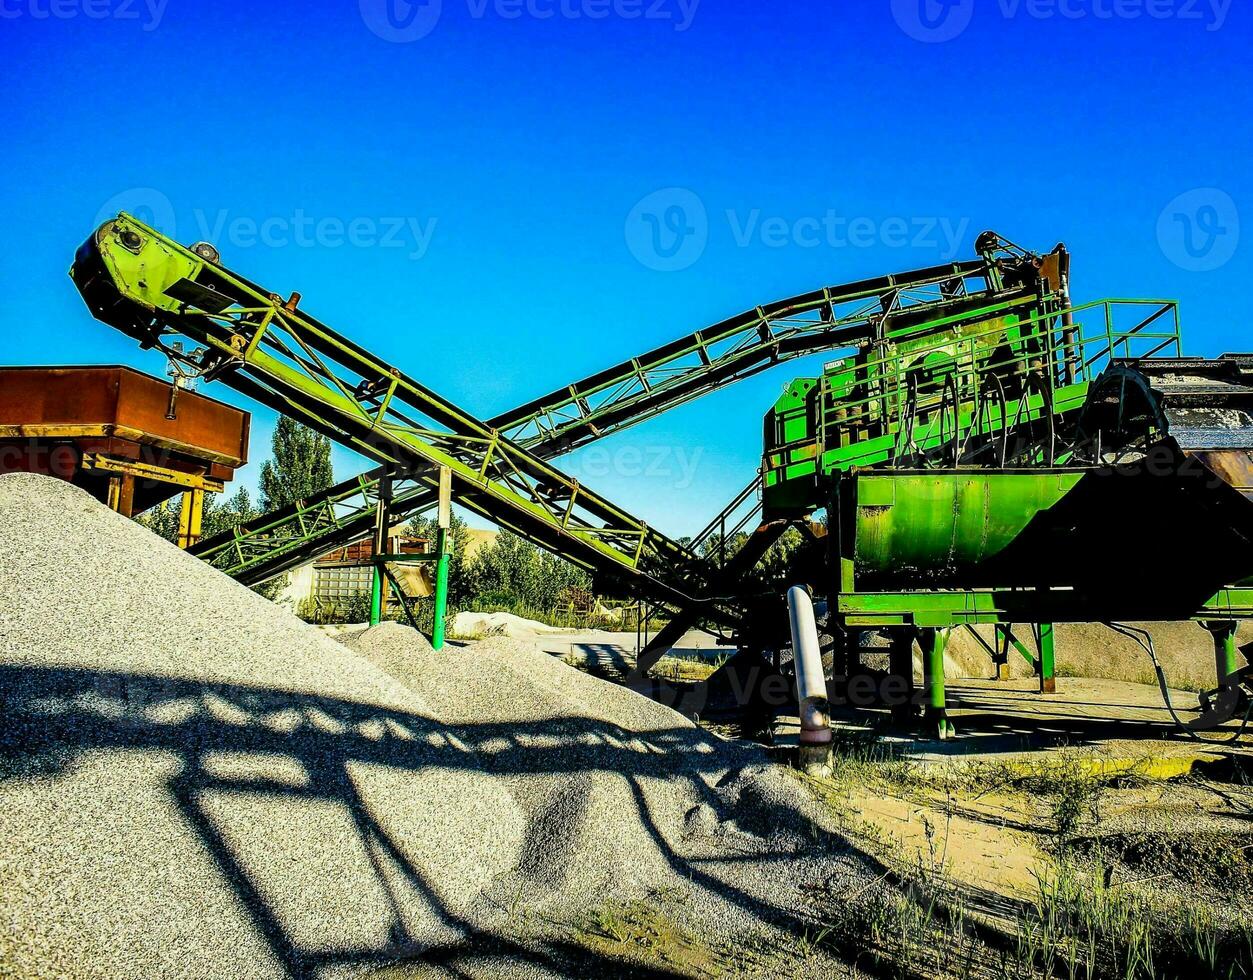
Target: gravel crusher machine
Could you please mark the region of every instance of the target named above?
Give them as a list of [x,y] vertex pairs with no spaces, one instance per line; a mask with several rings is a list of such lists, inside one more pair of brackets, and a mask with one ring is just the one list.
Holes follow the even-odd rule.
[[[261,581],[436,503],[441,482],[457,502],[629,592],[667,607],[672,620],[639,659],[641,672],[692,625],[716,629],[748,649],[780,645],[782,589],[800,582],[826,601],[837,667],[857,672],[859,637],[874,629],[890,639],[893,675],[912,684],[908,652],[916,639],[925,649],[925,687],[901,703],[903,715],[921,708],[934,733],[946,736],[942,658],[946,632],[958,626],[995,625],[1002,660],[1011,644],[1027,652],[1009,624],[1030,625],[1037,639],[1034,660],[1046,688],[1052,679],[1052,623],[1067,621],[1200,619],[1215,633],[1221,686],[1236,683],[1234,621],[1253,612],[1249,492],[1253,427],[1244,379],[1253,362],[1237,355],[1210,361],[1182,358],[1177,307],[1169,301],[1109,300],[1075,308],[1069,299],[1069,256],[1061,246],[1041,257],[986,233],[972,260],[816,290],[750,310],[635,357],[489,420],[478,419],[306,313],[296,292],[286,299],[226,269],[211,244],[183,246],[124,213],[100,226],[79,250],[70,274],[95,316],[170,359],[183,374],[229,385],[376,461],[378,468],[197,546],[195,552],[244,582]],[[767,415],[762,472],[695,540],[735,544],[703,552],[660,533],[552,465],[561,454],[795,357],[818,352],[837,354],[819,377],[796,379]],[[765,581],[753,569],[788,527],[803,528],[807,542],[782,580]]]
[[[1234,621],[1253,612],[1253,356],[1231,354],[1212,360],[1181,356],[1178,306],[1162,300],[1106,300],[1074,307],[1069,300],[1069,256],[1063,247],[1038,257],[985,234],[977,243],[992,276],[992,295],[955,297],[947,309],[882,316],[873,335],[852,354],[826,364],[821,376],[795,379],[765,417],[763,510],[766,519],[794,520],[824,511],[829,532],[823,560],[806,583],[828,602],[838,676],[858,677],[860,640],[868,631],[888,639],[890,666],[880,690],[906,716],[921,706],[932,735],[948,737],[942,653],[950,629],[984,624],[995,628],[994,658],[1002,667],[1012,645],[1033,661],[1044,691],[1053,691],[1053,625],[1060,622],[1200,620],[1215,634],[1218,694],[1239,687]],[[920,643],[926,681],[920,697],[912,691],[912,644]],[[1034,632],[1034,653],[1017,640],[1010,624],[1023,624]]]
[[[379,467],[195,546],[192,551],[246,584],[259,582],[374,532],[383,506],[391,522],[436,504],[437,470],[448,469],[458,502],[624,589],[665,604],[688,619],[734,631],[741,618],[738,604],[719,602],[721,569],[653,530],[549,464],[550,459],[789,359],[858,342],[883,310],[920,308],[946,301],[953,293],[984,289],[985,271],[981,261],[960,262],[813,291],[751,310],[648,351],[489,420],[480,421],[305,313],[295,293],[287,300],[225,269],[211,244],[184,246],[125,214],[101,226],[78,251],[70,274],[94,315],[168,357],[179,372],[205,381],[220,380],[379,462]],[[759,505],[756,480],[735,501]],[[726,525],[716,519],[694,544]]]

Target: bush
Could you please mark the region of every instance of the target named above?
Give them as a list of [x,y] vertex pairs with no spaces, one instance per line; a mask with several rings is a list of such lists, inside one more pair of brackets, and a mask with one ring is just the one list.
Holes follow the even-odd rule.
[[536,610],[554,609],[560,605],[563,594],[575,589],[590,590],[591,580],[587,573],[509,532],[502,531],[492,543],[478,552],[464,564],[458,596],[475,605],[497,606],[505,610],[523,606]]
[[[358,591],[341,603],[333,603],[313,598],[303,600],[297,609],[297,615],[305,621],[321,625],[330,624],[361,623],[370,621],[371,595],[366,591]],[[397,599],[389,604],[383,619],[388,620],[404,619],[404,614]]]

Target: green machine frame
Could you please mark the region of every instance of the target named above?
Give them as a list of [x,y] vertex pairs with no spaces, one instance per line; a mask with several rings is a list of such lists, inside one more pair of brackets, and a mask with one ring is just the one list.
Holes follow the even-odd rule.
[[[1253,590],[1241,585],[1253,566],[1205,561],[1204,546],[1228,528],[1197,525],[1198,549],[1172,542],[1187,571],[1153,569],[1155,580],[1140,573],[1153,563],[1148,550],[1132,551],[1134,572],[1121,571],[1100,527],[1127,506],[1144,521],[1139,537],[1153,539],[1152,514],[1182,502],[1189,514],[1219,508],[1247,539],[1253,415],[1243,413],[1243,426],[1205,442],[1173,441],[1163,425],[1151,435],[1171,447],[1168,480],[1149,480],[1134,461],[1150,442],[1106,444],[1092,420],[1115,387],[1101,379],[1147,370],[1160,359],[1174,371],[1205,373],[1216,363],[1181,359],[1178,305],[1168,300],[1111,299],[1074,307],[1045,258],[1036,291],[1003,297],[916,325],[885,322],[878,338],[854,356],[829,363],[821,377],[795,379],[766,417],[762,473],[764,517],[787,520],[827,510],[831,580],[814,585],[830,593],[834,619],[844,630],[882,630],[894,634],[892,672],[912,675],[904,650],[916,638],[923,654],[922,711],[932,732],[946,738],[954,731],[946,716],[943,658],[947,636],[956,627],[994,626],[994,643],[979,637],[1002,678],[1010,649],[1030,661],[1045,693],[1055,690],[1054,623],[1169,618],[1198,620],[1214,633],[1218,686],[1231,685],[1236,672],[1235,621],[1253,614]],[[1194,385],[1201,399],[1248,399],[1241,384]],[[1205,497],[1181,476],[1195,461],[1208,482]],[[1015,635],[1013,624],[1030,625],[1035,653]],[[1162,602],[1177,581],[1180,601]]]

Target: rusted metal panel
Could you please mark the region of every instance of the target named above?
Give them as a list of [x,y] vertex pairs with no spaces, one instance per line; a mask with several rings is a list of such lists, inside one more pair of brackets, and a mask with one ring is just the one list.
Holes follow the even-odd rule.
[[24,471],[50,474],[72,482],[125,513],[139,513],[191,487],[219,489],[246,460],[250,417],[246,412],[125,367],[117,366],[0,368],[0,472]]
[[1186,454],[1200,463],[1223,482],[1231,486],[1247,498],[1253,499],[1253,451],[1246,449],[1233,449],[1229,450],[1192,451]]
[[0,367],[0,438],[41,439],[72,439],[85,438],[121,440],[153,446],[233,468],[246,463],[249,422],[248,413],[191,391],[178,390],[171,413],[172,384],[123,366],[91,367]]
[[[374,554],[373,543],[367,538],[346,546],[329,552],[317,559],[316,565],[320,567],[351,565],[367,565],[372,563]],[[431,541],[425,538],[406,535],[392,536],[388,546],[388,554],[423,554],[431,551]]]

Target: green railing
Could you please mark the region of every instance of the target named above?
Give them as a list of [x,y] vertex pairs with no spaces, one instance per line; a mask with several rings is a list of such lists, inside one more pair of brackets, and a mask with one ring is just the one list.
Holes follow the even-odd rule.
[[[932,338],[895,345],[891,336],[859,358],[831,365],[821,380],[816,397],[816,414],[805,436],[769,447],[765,460],[766,472],[793,466],[800,460],[834,454],[827,462],[838,470],[842,450],[849,460],[862,460],[868,443],[882,444],[889,463],[922,460],[937,451],[950,463],[980,463],[982,455],[998,450],[992,437],[1026,436],[1029,443],[1049,438],[1033,431],[1042,420],[1051,428],[1053,416],[1081,407],[1087,386],[1112,359],[1181,355],[1178,304],[1168,300],[1107,299],[1075,307],[1047,309],[1022,316],[1023,301],[981,310],[978,331],[966,332],[967,323],[954,324]],[[1055,463],[1054,446],[1038,445],[1032,462]],[[977,456],[967,458],[973,442]]]

